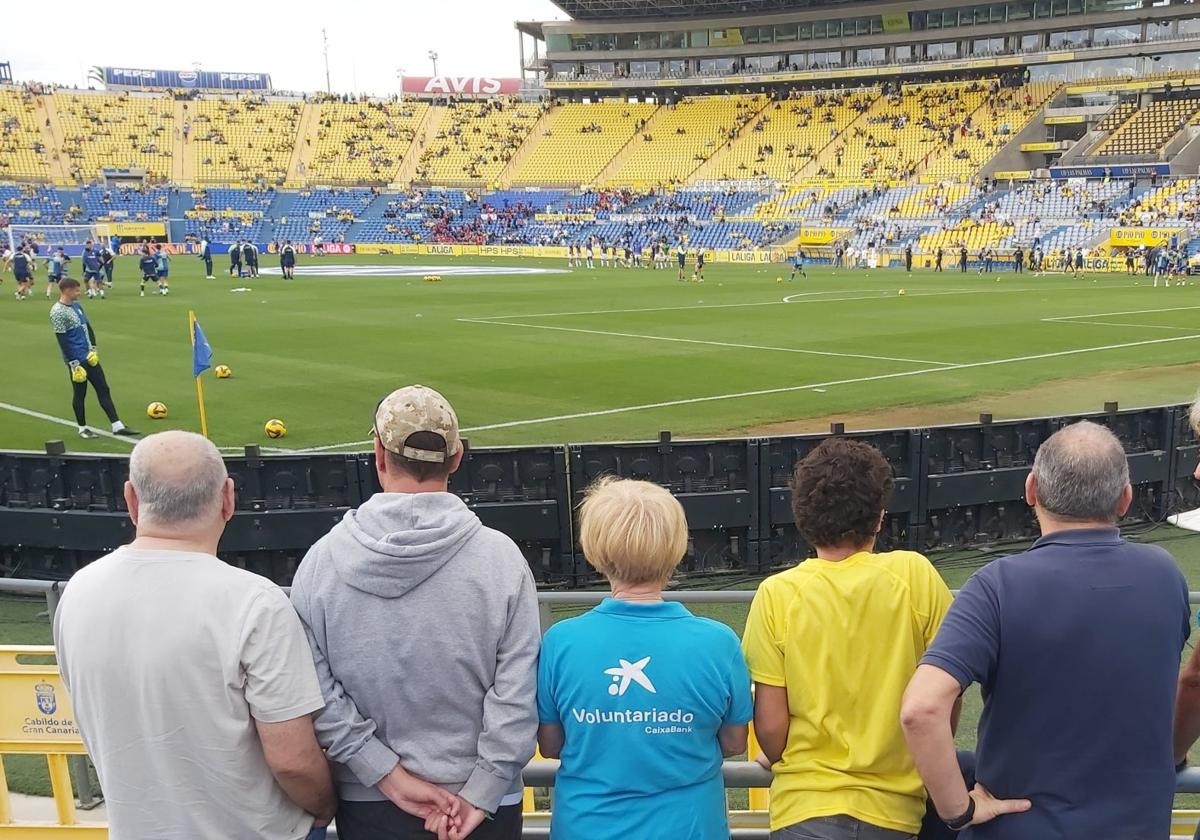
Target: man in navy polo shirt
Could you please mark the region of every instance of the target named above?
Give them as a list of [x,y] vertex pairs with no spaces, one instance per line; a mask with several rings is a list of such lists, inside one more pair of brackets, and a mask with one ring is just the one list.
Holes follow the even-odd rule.
[[[1172,718],[1180,656],[1189,632],[1188,585],[1171,556],[1160,547],[1125,543],[1115,524],[1126,513],[1132,498],[1127,462],[1120,442],[1106,428],[1084,421],[1059,431],[1041,445],[1025,487],[1027,502],[1034,508],[1043,535],[1029,551],[996,560],[973,575],[955,601],[907,689],[901,716],[908,744],[939,815],[966,840],[1075,840],[1080,837],[1147,840],[1169,836],[1175,781]],[[954,702],[973,681],[981,684],[985,707],[979,725],[977,784],[968,792],[956,758],[951,723]]]

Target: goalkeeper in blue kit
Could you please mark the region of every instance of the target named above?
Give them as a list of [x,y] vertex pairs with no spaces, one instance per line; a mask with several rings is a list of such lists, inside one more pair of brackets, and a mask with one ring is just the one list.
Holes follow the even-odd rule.
[[82,291],[78,280],[67,277],[59,282],[60,299],[51,307],[50,320],[71,379],[73,392],[73,408],[80,438],[91,439],[100,436],[87,426],[85,415],[85,400],[89,382],[94,386],[99,403],[109,419],[114,434],[125,436],[137,436],[138,432],[125,426],[119,418],[99,358],[94,331],[79,301]]

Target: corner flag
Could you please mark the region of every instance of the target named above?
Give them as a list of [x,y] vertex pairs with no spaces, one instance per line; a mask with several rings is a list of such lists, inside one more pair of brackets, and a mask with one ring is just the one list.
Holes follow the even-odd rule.
[[204,371],[210,369],[213,355],[213,350],[195,316],[193,311],[188,312],[190,337],[193,351],[193,375],[196,387],[201,429],[201,434],[208,438],[207,420],[202,383],[200,377]]

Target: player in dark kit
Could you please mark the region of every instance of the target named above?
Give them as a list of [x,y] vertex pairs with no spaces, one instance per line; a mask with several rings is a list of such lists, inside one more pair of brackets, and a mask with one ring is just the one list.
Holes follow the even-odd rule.
[[10,256],[5,266],[6,271],[11,265],[17,285],[14,297],[18,300],[26,300],[30,295],[33,282],[33,259],[29,252],[29,246],[23,243],[19,250]]
[[904,254],[906,269],[907,273],[912,274],[913,258],[913,254],[911,242],[905,245]]
[[242,262],[242,242],[239,240],[229,247],[229,256],[230,260],[229,275],[241,278]]
[[105,299],[105,290],[100,282],[102,267],[99,251],[94,246],[92,240],[87,240],[81,259],[84,279],[87,285],[87,297]]
[[79,281],[68,277],[60,280],[60,299],[50,310],[50,320],[72,383],[74,412],[80,437],[87,439],[95,438],[99,435],[87,426],[85,415],[85,400],[89,382],[94,386],[98,400],[111,423],[114,435],[135,436],[140,433],[125,426],[119,418],[100,362],[95,333],[82,307],[78,302],[81,292]]
[[296,251],[289,239],[280,250],[280,263],[282,274],[285,279],[294,279],[294,271],[296,260]]
[[139,266],[142,276],[139,286],[140,290],[140,296],[144,297],[146,284],[149,282],[157,282],[157,261],[153,253],[148,248],[144,247],[143,248],[139,262]]
[[248,276],[255,279],[258,275],[258,249],[252,242],[248,241],[243,245],[243,257],[247,270]]
[[115,252],[107,241],[101,247],[99,253],[101,267],[103,274],[103,283],[106,288],[111,288],[113,284],[113,277],[115,265]]

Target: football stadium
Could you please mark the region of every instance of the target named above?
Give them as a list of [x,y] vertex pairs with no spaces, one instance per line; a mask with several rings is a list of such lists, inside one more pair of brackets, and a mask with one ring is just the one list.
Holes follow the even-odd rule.
[[[1200,178],[1200,9],[1189,0],[556,0],[487,4],[454,0],[456,37],[429,10],[371,19],[421,33],[387,57],[358,49],[352,84],[331,85],[329,43],[318,19],[287,24],[320,40],[307,75],[252,49],[236,70],[138,68],[138,53],[91,67],[13,50],[0,74],[0,839],[104,838],[795,840],[1116,840],[1200,837],[1200,654],[1193,655],[1200,591]],[[505,42],[461,73],[436,51],[453,37]]]

